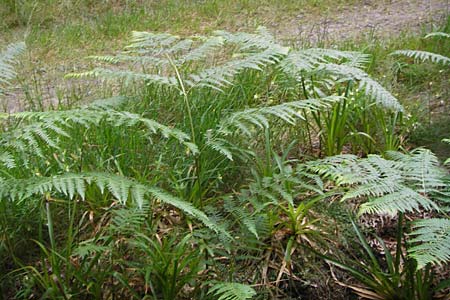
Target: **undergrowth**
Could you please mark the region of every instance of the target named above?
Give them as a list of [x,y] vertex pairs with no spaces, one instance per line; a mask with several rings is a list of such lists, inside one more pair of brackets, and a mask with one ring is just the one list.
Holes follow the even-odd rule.
[[[373,66],[373,57],[362,52],[331,49],[286,47],[278,42],[267,29],[260,27],[253,33],[216,31],[206,36],[179,36],[166,33],[133,32],[130,44],[117,54],[91,56],[92,69],[66,74],[72,80],[95,80],[113,95],[82,106],[2,114],[0,169],[0,263],[2,270],[0,290],[5,299],[286,299],[290,297],[322,297],[312,292],[317,283],[309,281],[313,269],[319,279],[330,278],[368,299],[430,299],[446,292],[445,269],[450,257],[448,216],[449,190],[448,171],[431,151],[421,148],[408,152],[407,139],[411,125],[408,107],[366,71]],[[375,254],[355,220],[369,216],[393,216],[396,221],[393,246],[384,242],[392,237],[377,237],[385,257]],[[14,61],[7,50],[0,61],[0,79],[14,77]],[[427,58],[447,66],[448,58],[420,52],[395,52],[414,58]],[[337,278],[332,265],[338,266],[355,279]],[[364,263],[365,254],[347,252],[358,242],[370,258]]]

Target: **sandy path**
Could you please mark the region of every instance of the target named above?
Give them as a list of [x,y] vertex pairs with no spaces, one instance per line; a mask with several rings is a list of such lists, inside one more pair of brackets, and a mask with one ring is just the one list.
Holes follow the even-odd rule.
[[349,6],[342,8],[338,11],[321,13],[318,15],[310,16],[305,13],[297,15],[295,19],[291,20],[287,20],[285,24],[274,26],[278,35],[282,38],[308,40],[314,43],[318,41],[329,40],[338,40],[359,37],[364,34],[373,34],[378,37],[394,36],[402,31],[408,30],[419,31],[424,24],[442,20],[450,11],[450,0],[412,0],[370,1],[366,0],[357,5]]

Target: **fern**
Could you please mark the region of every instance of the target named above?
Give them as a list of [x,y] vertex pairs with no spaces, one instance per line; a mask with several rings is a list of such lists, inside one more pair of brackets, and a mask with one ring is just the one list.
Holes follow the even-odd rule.
[[401,55],[409,57],[414,59],[418,61],[430,61],[434,63],[440,63],[444,65],[446,65],[450,64],[450,58],[447,57],[442,55],[430,52],[425,51],[413,50],[397,50],[399,51],[395,51],[390,55]]
[[359,83],[359,88],[365,91],[366,95],[371,97],[375,100],[377,104],[394,111],[404,111],[403,107],[396,98],[376,81],[369,77],[369,75],[360,69],[349,65],[327,64],[323,64],[319,67],[319,71],[320,70],[337,75],[343,79],[348,80],[353,80]]
[[86,78],[99,78],[103,79],[107,81],[113,81],[120,80],[124,82],[124,84],[130,84],[136,82],[143,81],[148,84],[153,83],[153,84],[171,86],[177,86],[177,82],[176,77],[172,76],[167,77],[153,74],[145,74],[129,71],[112,70],[103,68],[97,68],[90,71],[85,72],[81,73],[77,73],[67,74],[65,78],[73,78],[77,79]]
[[439,168],[437,159],[430,151],[423,149],[418,149],[407,155],[396,152],[389,152],[389,156],[395,159],[387,160],[375,155],[360,159],[352,155],[342,155],[328,158],[307,164],[307,168],[327,178],[331,179],[341,186],[347,187],[348,191],[344,195],[342,200],[357,198],[365,198],[369,200],[360,206],[360,214],[369,213],[386,213],[394,215],[400,212],[417,211],[421,208],[428,210],[440,210],[439,206],[429,196],[445,187],[443,180],[443,171]]
[[[230,83],[230,79],[240,72],[246,69],[260,70],[267,65],[276,63],[288,52],[287,48],[277,44],[267,31],[260,28],[256,34],[241,33],[233,34],[225,32],[216,32],[212,37],[194,37],[190,39],[184,39],[168,34],[159,34],[144,32],[133,32],[133,37],[130,45],[126,47],[126,51],[115,56],[95,56],[91,58],[104,62],[113,64],[126,63],[130,62],[141,67],[144,72],[132,70],[125,71],[120,69],[98,68],[83,73],[68,74],[67,77],[76,78],[93,77],[108,80],[120,80],[126,83],[140,81],[178,88],[179,83],[175,75],[176,72],[181,71],[186,85],[190,87],[211,87],[219,90]],[[227,60],[223,63],[210,66],[196,72],[185,74],[185,66],[190,63],[204,61],[215,51],[229,45],[235,45],[239,47],[237,52],[233,53],[233,58]],[[176,71],[173,66],[177,67]]]
[[425,37],[425,39],[432,37],[439,37],[450,38],[450,34],[442,32],[434,32],[427,34]]
[[12,44],[8,45],[6,49],[0,53],[0,96],[3,92],[1,86],[5,86],[8,85],[10,80],[16,76],[16,73],[14,69],[14,65],[18,56],[25,51],[25,43],[21,42],[21,43]]
[[341,97],[332,96],[321,99],[312,99],[289,102],[271,106],[247,109],[242,111],[233,113],[223,119],[219,125],[218,131],[226,135],[236,131],[237,130],[247,135],[252,135],[252,127],[263,128],[269,128],[269,123],[271,118],[279,119],[289,124],[294,125],[298,119],[305,120],[305,116],[301,114],[303,110],[312,111],[318,111],[329,107],[333,103],[341,100]]
[[326,64],[334,61],[335,63],[341,62],[356,67],[361,67],[368,62],[369,56],[360,52],[346,51],[341,51],[332,49],[314,48],[307,49],[303,49],[290,52],[280,65],[281,69],[286,72],[293,75],[298,75],[307,72],[313,72],[322,64]]
[[259,71],[266,66],[278,62],[282,53],[271,48],[258,53],[249,55],[242,59],[238,59],[232,60],[222,65],[206,69],[196,74],[190,74],[187,81],[188,86],[194,87],[196,86],[203,87],[201,86],[211,87],[219,90],[223,87],[232,83],[228,80],[243,70],[257,70]]
[[174,206],[182,211],[186,214],[202,222],[209,228],[217,232],[228,235],[207,217],[204,213],[193,206],[189,203],[177,198],[158,188],[145,185],[134,180],[123,176],[108,173],[94,172],[87,172],[85,173],[69,173],[48,177],[35,177],[23,179],[11,179],[0,181],[0,196],[4,199],[9,199],[13,201],[23,201],[35,195],[43,195],[56,192],[72,199],[77,196],[84,200],[87,186],[93,185],[97,187],[101,193],[108,192],[124,206],[131,199],[139,208],[144,205],[145,199],[152,198],[163,203]]
[[[70,135],[69,131],[74,127],[81,127],[86,128],[99,127],[100,123],[105,122],[116,127],[141,127],[145,129],[144,136],[149,136],[152,134],[159,133],[166,138],[172,138],[184,144],[188,149],[194,153],[198,151],[196,146],[189,142],[189,137],[184,133],[176,129],[168,127],[150,119],[144,118],[139,115],[124,111],[118,111],[108,108],[123,100],[123,97],[111,98],[113,99],[99,101],[89,106],[83,108],[64,111],[30,112],[24,112],[2,116],[22,122],[29,123],[3,133],[0,139],[0,147],[4,149],[0,161],[4,162],[6,166],[10,167],[14,166],[11,162],[13,152],[20,153],[26,162],[26,153],[33,153],[44,158],[43,150],[47,147],[59,149],[59,140],[63,137],[70,139]],[[112,103],[106,104],[111,101]]]
[[389,158],[400,163],[399,168],[402,173],[402,178],[405,179],[406,183],[414,187],[414,189],[421,193],[430,194],[446,186],[442,179],[445,175],[445,171],[439,167],[439,160],[429,149],[418,148],[407,154],[403,154],[399,152],[388,151],[387,155]]
[[441,264],[450,261],[450,219],[438,218],[432,218],[430,219],[420,220],[413,223],[413,230],[411,234],[414,238],[409,241],[412,244],[416,243],[419,244],[408,249],[409,255],[416,260],[418,264],[418,268],[421,268],[430,263],[437,264]]
[[238,283],[227,283],[223,282],[214,284],[214,286],[209,289],[208,294],[213,294],[217,297],[217,300],[244,300],[253,298],[257,294],[250,286]]

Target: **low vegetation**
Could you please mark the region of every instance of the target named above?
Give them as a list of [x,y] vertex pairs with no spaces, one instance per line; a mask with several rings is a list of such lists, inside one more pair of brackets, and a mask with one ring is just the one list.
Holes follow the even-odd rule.
[[[91,53],[84,67],[65,75],[66,80],[97,85],[94,94],[104,96],[94,100],[61,101],[56,105],[29,101],[27,111],[1,113],[0,158],[0,294],[6,299],[358,299],[443,299],[449,294],[450,224],[448,215],[450,192],[448,134],[420,133],[446,117],[448,102],[437,106],[442,109],[436,114],[434,99],[425,104],[404,97],[418,94],[417,89],[448,94],[449,22],[426,36],[410,38],[410,47],[391,49],[378,43],[359,50],[343,42],[343,49],[293,46],[279,42],[264,26],[252,33],[220,30],[198,35],[134,31],[125,49],[114,54]],[[21,76],[19,64],[25,60],[25,43],[15,43],[0,53],[0,96],[5,99],[13,81]],[[25,22],[21,15],[26,6],[16,6],[15,1],[8,4],[10,22]],[[424,146],[427,138],[440,145],[438,156]]]

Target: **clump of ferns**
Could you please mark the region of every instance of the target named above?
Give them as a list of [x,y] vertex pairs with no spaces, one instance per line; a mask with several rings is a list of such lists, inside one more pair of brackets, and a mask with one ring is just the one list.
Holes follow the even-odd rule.
[[[304,283],[301,275],[304,270],[304,262],[307,255],[301,245],[315,246],[325,242],[326,228],[325,222],[320,220],[322,214],[314,209],[316,203],[328,196],[323,193],[323,184],[318,176],[307,172],[302,165],[298,165],[295,161],[286,160],[285,156],[279,156],[273,152],[273,173],[264,172],[260,173],[256,169],[252,171],[254,182],[250,183],[248,188],[242,189],[233,196],[229,196],[223,200],[224,212],[218,214],[218,209],[210,208],[209,216],[215,215],[219,220],[224,219],[228,229],[235,238],[228,246],[227,251],[232,252],[221,257],[229,257],[223,262],[227,266],[222,272],[230,272],[234,276],[247,278],[251,274],[257,282],[269,290],[273,289],[280,292],[286,281],[299,281]],[[222,270],[218,262],[217,269]]]
[[[202,131],[196,130],[198,116],[192,115],[194,104],[190,98],[191,92],[197,89],[209,89],[220,94],[226,86],[233,86],[233,78],[245,71],[260,71],[270,65],[279,67],[282,72],[296,74],[312,66],[314,73],[327,73],[335,79],[343,77],[347,81],[357,82],[364,91],[379,104],[395,110],[401,110],[400,104],[383,88],[352,63],[345,63],[359,60],[360,54],[316,49],[294,51],[281,46],[262,28],[255,34],[217,32],[213,37],[197,39],[182,39],[168,34],[134,33],[134,40],[127,53],[114,57],[99,58],[100,60],[114,63],[121,62],[135,62],[144,72],[127,71],[114,69],[98,68],[82,74],[71,74],[72,77],[94,76],[111,80],[138,81],[163,87],[180,92],[184,107],[189,136],[177,129],[133,113],[117,109],[104,103],[99,106],[63,111],[27,113],[19,113],[11,116],[19,122],[17,128],[9,129],[2,136],[2,161],[8,177],[1,181],[1,191],[6,199],[23,201],[37,195],[55,194],[61,197],[86,199],[89,195],[87,191],[94,190],[124,204],[131,200],[141,207],[149,199],[154,203],[164,203],[174,206],[191,218],[198,219],[208,228],[227,236],[226,232],[198,208],[204,204],[202,200],[210,183],[202,177],[211,165],[228,164],[240,155],[248,159],[255,156],[256,150],[234,143],[236,137],[244,144],[262,129],[269,130],[278,122],[282,131],[285,125],[295,125],[300,121],[308,121],[311,113],[326,110],[344,98],[334,95],[319,95],[319,99],[306,97],[290,101],[281,101],[273,105],[260,105],[256,100],[250,108],[236,111],[224,106],[216,123]],[[16,177],[11,171],[30,166],[30,157],[35,154],[36,159],[44,160],[53,156],[51,150],[58,150],[72,138],[71,130],[75,128],[87,129],[98,128],[101,123],[106,128],[123,126],[140,128],[145,139],[150,134],[158,133],[178,142],[195,157],[194,163],[188,166],[187,173],[192,180],[193,197],[176,197],[162,190],[155,184],[129,178],[117,167],[117,173],[94,171],[68,172],[63,166],[31,176],[28,171]],[[212,50],[224,44],[235,49],[231,58],[207,68],[201,67]],[[209,156],[200,156],[206,151],[213,151],[217,154],[210,161]],[[198,62],[198,67],[192,69],[191,62]],[[195,42],[204,39],[195,47]],[[46,208],[51,209],[51,202]],[[148,74],[146,70],[154,71]]]
[[[201,195],[207,193],[208,177],[203,174],[203,170],[214,169],[217,165],[226,166],[233,157],[233,152],[239,154],[239,149],[245,149],[247,145],[235,145],[241,132],[249,136],[254,136],[258,128],[274,128],[274,123],[269,121],[276,120],[293,125],[298,124],[298,120],[304,120],[307,134],[311,139],[312,119],[317,123],[316,129],[320,136],[327,136],[332,152],[341,152],[345,140],[336,147],[332,145],[337,127],[341,127],[339,135],[344,137],[343,122],[337,123],[343,111],[350,111],[345,108],[348,101],[346,92],[337,86],[356,85],[376,104],[399,113],[404,110],[395,98],[378,83],[369,77],[361,68],[368,58],[360,53],[323,49],[310,49],[294,50],[281,46],[265,28],[259,28],[255,33],[230,33],[219,30],[209,37],[196,36],[182,39],[178,36],[145,32],[134,32],[131,43],[124,52],[113,56],[95,56],[91,58],[104,63],[109,63],[112,67],[99,67],[87,72],[67,75],[72,78],[94,77],[109,81],[121,81],[126,84],[140,82],[163,91],[159,97],[164,97],[165,89],[179,93],[182,106],[183,119],[190,134],[191,140],[201,150],[194,158],[194,164],[186,166],[186,172],[194,174],[190,189],[197,193],[193,200],[197,205],[201,205]],[[249,109],[237,112],[232,103],[220,103],[213,109],[217,119],[205,127],[198,119],[206,112],[197,110],[199,104],[193,96],[198,90],[206,90],[210,93],[225,93],[227,87],[233,87],[237,76],[246,72],[258,72],[270,68],[275,68],[274,83],[279,73],[296,83],[294,89],[299,88],[304,93],[291,95],[284,99],[276,99],[274,106],[268,101],[269,93],[260,100],[256,96]],[[218,157],[216,161],[202,159],[202,153],[209,153],[203,156],[214,156],[214,150],[222,159]],[[334,113],[328,113],[323,119],[320,111],[343,106]],[[281,95],[288,95],[283,84],[272,84],[272,79],[269,85],[282,88]],[[279,130],[286,132],[284,123]],[[218,54],[220,50],[221,51],[231,55]],[[308,85],[312,92],[307,91]]]
[[[388,152],[385,158],[375,155],[360,159],[353,155],[343,155],[328,158],[307,164],[309,169],[331,180],[337,185],[344,188],[342,200],[360,199],[359,214],[385,214],[397,217],[396,240],[394,254],[381,238],[377,238],[384,252],[384,262],[380,263],[357,225],[353,223],[356,233],[365,252],[372,258],[364,262],[343,260],[317,253],[330,263],[346,271],[364,286],[348,286],[363,298],[372,299],[399,297],[401,299],[427,299],[434,293],[433,265],[445,265],[450,261],[450,249],[449,245],[450,230],[447,213],[449,200],[448,195],[448,172],[439,165],[439,161],[431,151],[424,149],[416,149],[410,153]],[[408,215],[424,211],[432,212],[432,218],[410,221]],[[434,286],[438,289],[445,288],[445,282]]]

